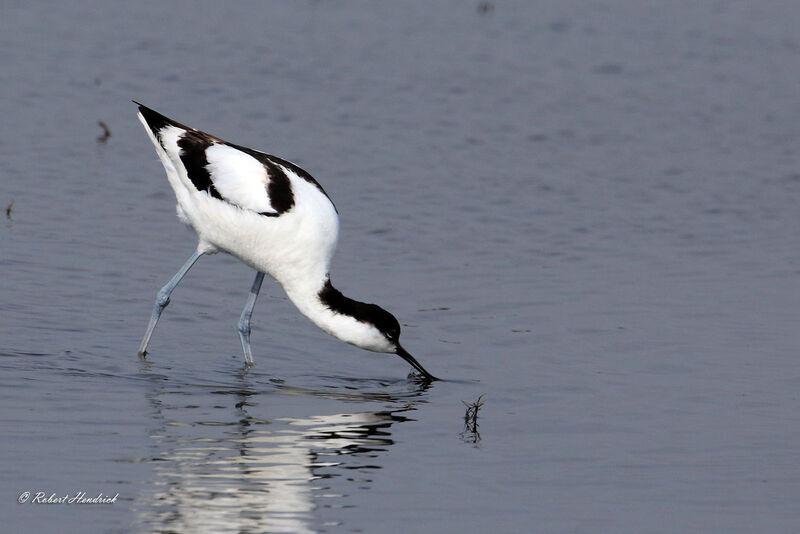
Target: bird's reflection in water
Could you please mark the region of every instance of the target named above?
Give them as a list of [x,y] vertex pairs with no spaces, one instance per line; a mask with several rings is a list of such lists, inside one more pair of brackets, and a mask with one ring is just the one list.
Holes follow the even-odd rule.
[[[158,454],[144,461],[151,461],[155,472],[155,483],[136,501],[141,520],[151,532],[285,532],[308,533],[326,527],[314,512],[320,507],[330,508],[355,506],[348,502],[348,493],[368,486],[375,471],[381,467],[380,458],[392,444],[391,428],[394,423],[408,421],[422,390],[414,389],[393,394],[321,389],[304,389],[279,386],[267,392],[255,393],[256,389],[219,390],[191,395],[173,390],[151,391],[150,400],[158,426],[151,434],[157,444]],[[256,416],[259,407],[271,403],[270,411],[281,404],[282,395],[297,395],[345,400],[363,408],[365,403],[389,406],[386,411],[360,411],[300,417],[277,417],[267,421]],[[228,421],[209,418],[200,421],[187,419],[199,415],[198,410],[213,416],[228,415]],[[205,405],[192,404],[205,398]]]

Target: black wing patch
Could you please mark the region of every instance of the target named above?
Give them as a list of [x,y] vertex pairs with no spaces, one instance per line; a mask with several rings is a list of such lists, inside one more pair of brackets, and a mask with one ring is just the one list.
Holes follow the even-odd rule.
[[220,142],[242,152],[252,157],[261,163],[268,175],[267,191],[271,206],[276,212],[260,212],[260,214],[265,216],[276,217],[290,210],[294,205],[294,196],[289,178],[280,166],[275,163],[272,157],[258,151],[249,148],[224,141]]
[[210,174],[207,168],[208,162],[205,150],[213,144],[213,140],[207,135],[202,132],[194,130],[190,130],[183,133],[177,143],[180,148],[180,158],[186,169],[188,177],[198,191],[206,191],[214,198],[224,200],[215,187]]
[[[243,152],[251,156],[256,159],[264,165],[271,179],[274,176],[273,169],[279,172],[286,180],[289,194],[291,194],[291,189],[289,186],[288,178],[280,167],[288,169],[307,182],[315,186],[330,201],[337,213],[339,213],[329,196],[323,188],[308,172],[296,165],[286,160],[246,147],[223,141],[227,145]],[[273,197],[272,184],[270,184],[269,195],[271,200]],[[281,191],[276,190],[276,194],[280,195]],[[292,199],[289,208],[293,205],[293,197]],[[278,211],[273,202],[273,207]]]
[[269,179],[267,188],[271,206],[279,215],[291,209],[294,205],[294,196],[289,178],[286,174],[279,166],[267,161],[261,161],[267,171]]
[[[308,172],[296,165],[286,160],[271,155],[267,156],[274,162],[285,167],[293,172],[309,183],[313,185],[329,199],[327,200],[331,200],[327,193],[323,188]],[[334,209],[337,211],[334,204]]]

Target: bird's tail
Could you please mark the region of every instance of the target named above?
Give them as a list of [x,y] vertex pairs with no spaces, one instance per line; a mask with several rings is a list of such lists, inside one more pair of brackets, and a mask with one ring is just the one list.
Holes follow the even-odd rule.
[[168,126],[173,126],[188,131],[192,131],[193,128],[177,122],[153,110],[134,100],[131,101],[138,105],[139,112],[150,130],[158,138],[159,131]]

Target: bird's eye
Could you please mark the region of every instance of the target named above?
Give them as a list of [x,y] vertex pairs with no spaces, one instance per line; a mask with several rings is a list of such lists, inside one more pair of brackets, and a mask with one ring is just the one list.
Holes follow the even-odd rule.
[[391,330],[383,332],[383,333],[387,340],[394,342],[396,340],[397,340],[400,334],[399,330]]

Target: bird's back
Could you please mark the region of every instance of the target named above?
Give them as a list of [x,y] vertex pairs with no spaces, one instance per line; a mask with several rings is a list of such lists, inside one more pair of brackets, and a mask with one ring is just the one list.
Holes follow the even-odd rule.
[[155,147],[177,199],[182,218],[198,232],[201,248],[211,251],[219,249],[234,255],[257,270],[269,273],[285,286],[303,278],[325,276],[338,236],[338,214],[328,195],[309,173],[288,161],[245,147],[226,142],[219,138],[176,122],[140,104],[139,115]]

